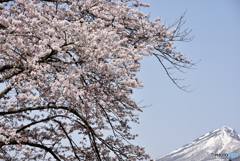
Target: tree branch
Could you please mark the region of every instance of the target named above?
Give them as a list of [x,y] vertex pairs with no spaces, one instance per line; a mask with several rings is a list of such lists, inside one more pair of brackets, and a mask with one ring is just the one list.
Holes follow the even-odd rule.
[[10,78],[21,73],[22,71],[23,73],[23,69],[18,70],[20,71],[15,71],[9,75],[4,77],[0,78],[0,83],[3,83],[5,80]]
[[7,87],[7,88],[3,90],[0,94],[0,100],[3,96],[4,98],[4,94],[5,96],[12,88],[11,87]]
[[76,153],[74,149],[74,147],[72,143],[72,140],[68,135],[65,129],[61,123],[61,122],[54,119],[53,121],[57,122],[62,129],[67,138],[68,138],[69,142],[70,143],[74,153],[75,157],[80,161],[81,160]]
[[[9,2],[14,1],[12,0],[0,0],[0,3]],[[57,2],[59,0],[42,0],[40,1],[53,2]]]
[[21,144],[30,146],[39,148],[43,149],[48,152],[52,154],[52,155],[57,161],[61,161],[57,155],[52,151],[52,149],[40,144],[36,143],[28,142],[30,141],[25,142],[21,142],[19,143],[15,141],[11,141],[7,144],[3,143],[5,142],[0,142],[0,148],[2,148],[2,146],[7,145],[14,145]]
[[15,132],[18,133],[33,125],[43,122],[48,121],[57,117],[64,117],[69,118],[69,117],[62,115],[58,115],[51,117],[47,118],[37,121],[33,122],[22,127]]

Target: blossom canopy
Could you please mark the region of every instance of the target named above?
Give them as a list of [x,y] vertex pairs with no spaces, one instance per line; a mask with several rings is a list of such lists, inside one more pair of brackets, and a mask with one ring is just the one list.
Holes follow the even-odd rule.
[[[183,54],[176,52],[172,42],[188,40],[188,31],[179,32],[182,22],[182,17],[172,26],[168,27],[163,24],[160,17],[151,22],[149,14],[145,14],[139,11],[138,7],[149,7],[148,4],[141,3],[137,0],[1,0],[0,5],[0,82],[6,84],[6,88],[0,93],[0,159],[21,160],[126,160],[142,160],[150,158],[143,147],[137,146],[130,143],[137,135],[131,134],[129,122],[138,122],[138,116],[134,111],[143,111],[130,96],[133,92],[133,88],[143,87],[143,83],[135,76],[141,65],[140,60],[147,56],[155,56],[169,75],[168,69],[163,63],[164,59],[175,69],[188,68],[193,65]],[[170,77],[175,84],[175,79]]]

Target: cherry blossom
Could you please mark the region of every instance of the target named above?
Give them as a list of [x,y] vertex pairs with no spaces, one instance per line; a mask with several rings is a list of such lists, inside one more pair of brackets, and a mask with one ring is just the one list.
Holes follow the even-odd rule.
[[0,82],[6,84],[6,88],[0,93],[0,159],[21,160],[126,160],[142,160],[151,158],[145,152],[145,148],[130,143],[138,134],[132,134],[129,122],[139,123],[136,111],[143,111],[131,97],[134,88],[143,87],[143,83],[135,76],[140,70],[141,65],[140,61],[146,56],[155,56],[166,71],[172,81],[177,85],[175,79],[170,76],[169,70],[162,61],[166,60],[174,69],[189,68],[194,64],[181,53],[175,51],[174,41],[188,41],[189,31],[185,30],[181,33],[180,28],[183,24],[182,17],[172,26],[166,26],[162,23],[160,17],[151,22],[149,13],[145,14],[139,11],[139,7],[149,7],[148,4],[141,3],[137,0],[29,0],[2,0],[0,4]]

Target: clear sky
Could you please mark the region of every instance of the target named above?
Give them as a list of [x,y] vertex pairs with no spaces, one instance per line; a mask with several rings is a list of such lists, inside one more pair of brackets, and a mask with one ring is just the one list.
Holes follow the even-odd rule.
[[179,89],[172,83],[155,57],[146,57],[142,62],[141,70],[138,74],[139,79],[146,85],[143,89],[134,90],[133,98],[138,102],[143,101],[139,106],[152,105],[149,107],[145,108],[143,113],[140,114],[140,125],[133,124],[133,128],[132,132],[140,135],[133,143],[146,147],[146,150],[154,159],[168,153],[192,141],[202,135],[223,126],[228,126],[240,133],[240,36],[240,0],[213,0],[209,1],[197,0],[140,0],[150,4],[150,8],[144,9],[140,9],[146,13],[150,12],[152,20],[162,15],[162,21],[170,24],[178,18],[187,10],[185,17],[186,23],[184,27],[193,29],[191,36],[196,36],[190,43],[176,43],[177,49],[191,59],[196,62],[201,59],[197,65],[195,70],[190,70],[185,74],[177,72],[172,76],[179,78],[186,78],[179,85],[191,85],[190,89],[196,89],[191,93],[187,93]]
[[179,17],[187,10],[185,18],[186,21],[185,28],[193,29],[191,36],[196,36],[190,43],[176,43],[177,50],[181,52],[194,61],[201,59],[195,70],[190,70],[185,74],[175,71],[174,77],[186,79],[179,84],[184,85],[191,85],[190,89],[196,89],[191,93],[187,93],[177,88],[171,81],[164,72],[161,66],[154,57],[148,57],[142,61],[141,71],[138,76],[146,86],[142,89],[134,91],[133,97],[137,102],[144,101],[139,105],[152,105],[144,110],[140,115],[140,125],[133,125],[133,132],[140,134],[134,143],[147,147],[146,150],[154,159],[168,153],[194,140],[204,134],[224,126],[228,126],[240,133],[240,36],[240,0],[210,0],[212,1],[192,0],[144,0],[143,2],[150,4],[150,8],[140,10],[146,13],[150,12],[152,20],[159,16],[162,16],[162,21],[170,24]]

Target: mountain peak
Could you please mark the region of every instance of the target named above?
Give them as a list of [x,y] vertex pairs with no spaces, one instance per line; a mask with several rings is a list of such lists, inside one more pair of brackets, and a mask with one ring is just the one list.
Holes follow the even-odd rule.
[[217,133],[217,134],[222,136],[223,137],[230,137],[239,141],[240,141],[240,137],[238,133],[233,129],[227,126],[224,126],[219,129],[212,131],[214,134],[214,132]]
[[233,129],[229,127],[225,126],[224,126],[220,128],[210,132],[204,135],[193,141],[194,142],[192,143],[197,142],[210,139],[210,138],[214,138],[219,137],[223,139],[224,139],[223,142],[226,142],[226,140],[233,139],[240,141],[240,137],[238,133]]
[[219,130],[223,132],[232,133],[236,133],[235,130],[227,126],[224,126],[219,129]]
[[221,130],[227,131],[225,130],[229,131],[227,130],[233,130],[233,129],[227,126],[223,126],[222,128],[221,126]]
[[223,154],[230,153],[240,153],[240,135],[236,133],[237,132],[233,129],[229,127],[225,126],[222,127],[216,130],[210,132],[198,138],[192,142],[188,144],[187,144],[180,148],[168,154],[157,159],[155,160],[160,161],[179,161],[200,160],[215,160],[215,159],[219,160],[221,158],[211,158],[210,154],[213,153],[218,154],[225,153]]

